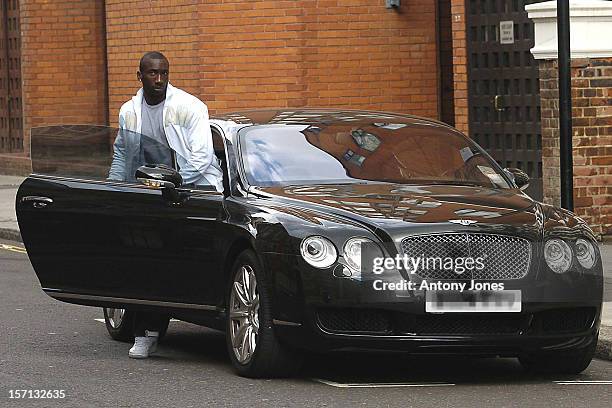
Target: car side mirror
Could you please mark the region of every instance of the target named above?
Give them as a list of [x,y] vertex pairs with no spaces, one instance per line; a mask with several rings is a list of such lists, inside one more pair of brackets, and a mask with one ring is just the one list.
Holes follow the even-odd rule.
[[148,164],[138,168],[135,174],[136,179],[144,185],[157,189],[172,189],[180,187],[183,181],[181,175],[175,170],[165,165],[161,164],[154,165]]
[[521,189],[521,190],[525,190],[529,185],[529,181],[530,181],[529,177],[525,172],[520,169],[516,168],[504,168],[505,172],[512,178],[517,187]]

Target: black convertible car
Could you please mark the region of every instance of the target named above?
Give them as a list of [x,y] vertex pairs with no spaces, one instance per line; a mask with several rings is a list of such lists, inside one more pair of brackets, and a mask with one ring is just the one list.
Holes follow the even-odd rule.
[[115,138],[153,146],[158,142],[126,131],[97,126],[54,126],[32,130],[33,173],[19,188],[15,206],[23,240],[44,292],[58,300],[103,308],[108,331],[115,340],[131,340],[134,311],[143,309],[225,331],[230,358],[238,374],[255,377],[291,375],[298,368],[303,351],[368,350],[485,356],[516,356],[527,369],[572,373],[583,371],[592,359],[598,335],[602,296],[602,261],[590,227],[570,212],[534,201],[522,191],[529,178],[518,169],[502,169],[482,148],[453,128],[439,122],[411,116],[383,112],[305,109],[246,111],[211,119],[215,155],[224,174],[222,193],[209,186],[184,185],[174,152],[168,151],[170,165],[143,162],[142,155],[128,156],[130,171],[123,180],[109,178]]

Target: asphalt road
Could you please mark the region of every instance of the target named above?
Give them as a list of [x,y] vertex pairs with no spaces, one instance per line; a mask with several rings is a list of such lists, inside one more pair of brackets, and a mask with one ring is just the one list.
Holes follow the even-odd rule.
[[[578,376],[535,376],[525,374],[514,359],[412,358],[404,356],[360,354],[311,357],[299,378],[278,380],[254,380],[238,377],[232,372],[221,333],[181,322],[171,322],[168,333],[156,356],[146,360],[133,360],[126,357],[130,345],[110,340],[103,325],[101,309],[71,305],[56,301],[43,294],[26,254],[1,245],[20,245],[0,240],[0,407],[41,406],[107,407],[126,406],[132,407],[271,406],[277,407],[306,406],[352,407],[359,406],[386,407],[567,407],[612,407],[612,362],[595,360],[583,374]],[[10,399],[11,390],[65,390],[65,398],[56,400]]]

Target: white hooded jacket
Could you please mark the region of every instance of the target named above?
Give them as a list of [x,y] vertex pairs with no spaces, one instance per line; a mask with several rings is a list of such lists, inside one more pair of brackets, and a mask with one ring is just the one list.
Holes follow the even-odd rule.
[[[214,186],[219,191],[223,191],[222,182],[222,171],[213,149],[212,137],[207,106],[196,97],[168,83],[163,111],[163,126],[170,149],[176,151],[177,161],[184,184],[204,185],[208,184]],[[140,149],[140,135],[142,127],[141,112],[143,96],[143,88],[121,107],[119,115],[119,125],[120,131],[115,141],[113,159],[109,173],[109,179],[126,181],[134,175],[135,171],[131,158],[137,157]],[[125,130],[130,132],[120,132]]]

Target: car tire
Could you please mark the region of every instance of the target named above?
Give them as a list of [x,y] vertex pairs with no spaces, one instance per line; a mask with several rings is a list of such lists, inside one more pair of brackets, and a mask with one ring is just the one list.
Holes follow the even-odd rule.
[[596,335],[589,346],[577,350],[562,352],[554,352],[531,354],[519,357],[519,361],[524,368],[528,371],[538,373],[573,374],[579,374],[587,368],[593,358],[597,344],[598,336]]
[[115,308],[103,308],[105,324],[110,337],[115,340],[125,342],[133,342],[134,340],[133,332],[134,322],[134,312],[125,309]]
[[277,339],[272,322],[272,313],[270,291],[264,272],[255,253],[247,249],[238,256],[231,271],[226,303],[227,308],[226,337],[226,343],[231,362],[236,372],[241,376],[252,378],[275,378],[292,376],[298,372],[302,360],[301,355],[281,344]]
[[[134,342],[134,326],[135,312],[130,310],[115,308],[103,308],[105,324],[110,337],[115,340],[125,342]],[[170,318],[168,318],[162,326],[159,335],[160,342],[166,334]]]

